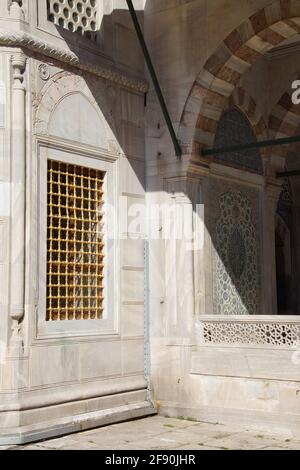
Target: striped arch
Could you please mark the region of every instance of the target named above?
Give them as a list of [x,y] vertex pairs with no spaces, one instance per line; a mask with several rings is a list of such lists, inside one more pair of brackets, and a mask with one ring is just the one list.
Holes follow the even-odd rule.
[[[269,117],[268,128],[269,137],[275,139],[291,137],[299,134],[300,124],[300,105],[294,105],[292,101],[292,94],[294,90],[290,87],[282,96],[273,109]],[[272,148],[272,157],[277,159],[277,169],[288,171],[289,169],[289,161],[291,154],[291,146],[276,146]],[[284,198],[288,201],[292,181],[288,178],[284,178],[282,181],[282,192],[280,198]]]
[[262,140],[266,140],[268,138],[267,133],[267,127],[259,109],[256,104],[255,100],[249,95],[247,91],[240,87],[236,87],[233,92],[229,99],[229,108],[234,106],[238,108],[242,111],[249,121],[252,127],[252,129],[258,141]]
[[288,38],[300,33],[300,0],[276,0],[250,17],[233,31],[221,44],[208,60],[193,84],[182,115],[179,132],[179,136],[185,155],[192,155],[193,164],[199,163],[202,148],[213,144],[218,122],[223,111],[226,107],[229,99],[244,73],[260,58],[267,52]]
[[[291,137],[295,135],[299,132],[300,120],[300,105],[293,104],[292,100],[292,96],[293,90],[291,89],[286,92],[282,96],[270,115],[269,122],[269,133],[272,138],[280,138]],[[284,146],[285,147],[276,147],[276,154],[284,157],[289,148]]]
[[[253,135],[257,141],[268,139],[267,127],[258,106],[255,101],[246,90],[240,87],[236,87],[227,101],[227,106],[223,109],[219,120],[214,138],[213,146],[219,145],[216,140],[218,133],[219,126],[225,113],[234,109],[236,109],[244,116],[250,127]],[[226,166],[236,166],[235,162],[230,163],[230,158],[228,161],[223,158],[219,159],[218,157],[214,158],[212,157],[211,161],[216,161],[220,164],[223,161]],[[260,162],[262,172],[265,167],[263,157],[265,154],[263,148],[256,150],[261,160]],[[227,144],[223,144],[228,146],[228,141]]]

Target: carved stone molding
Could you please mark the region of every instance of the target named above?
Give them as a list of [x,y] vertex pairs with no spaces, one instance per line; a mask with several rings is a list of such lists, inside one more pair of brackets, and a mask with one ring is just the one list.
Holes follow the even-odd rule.
[[103,79],[108,80],[117,84],[134,90],[141,93],[147,92],[149,87],[148,83],[144,80],[138,79],[125,74],[111,68],[106,68],[86,62],[82,62],[78,56],[70,51],[66,51],[43,41],[27,33],[19,33],[0,30],[0,45],[19,47],[26,48],[34,52],[42,54],[68,64],[98,76]]

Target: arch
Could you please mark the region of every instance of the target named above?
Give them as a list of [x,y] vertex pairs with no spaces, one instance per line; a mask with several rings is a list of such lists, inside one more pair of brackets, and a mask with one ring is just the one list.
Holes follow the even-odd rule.
[[288,38],[300,33],[300,2],[296,0],[276,0],[251,16],[230,33],[213,54],[209,57],[194,83],[187,99],[182,115],[179,132],[179,136],[185,153],[193,156],[191,164],[199,164],[202,147],[213,145],[215,132],[221,115],[228,102],[229,98],[238,84],[243,74],[260,58],[267,52]]
[[51,114],[48,126],[48,133],[53,136],[89,145],[100,148],[107,148],[107,143],[106,132],[101,118],[95,106],[93,106],[86,96],[81,93],[76,92],[66,95],[57,103]]
[[276,138],[294,136],[300,124],[300,109],[299,105],[293,104],[292,100],[292,96],[293,90],[291,89],[284,93],[274,108],[270,116],[269,121],[269,129],[271,134]]
[[[258,141],[267,139],[268,134],[267,131],[267,126],[257,105],[255,101],[246,90],[241,87],[237,86],[234,90],[232,94],[229,99],[229,106],[234,106],[242,111],[248,120],[256,137]],[[260,149],[261,155],[265,154],[264,153],[264,149]]]
[[[97,117],[97,121],[101,128],[102,139],[101,148],[110,149],[114,150],[119,147],[116,138],[115,126],[109,109],[107,109],[107,106],[99,91],[96,96],[93,89],[93,82],[89,83],[84,77],[64,71],[56,74],[46,83],[36,99],[34,121],[34,132],[39,135],[43,135],[50,136],[53,131],[51,127],[55,113],[58,113],[61,105],[66,104],[66,100],[72,100],[76,96],[84,105],[84,107],[89,106],[92,111],[92,115]],[[94,140],[94,143],[101,144]]]
[[[292,95],[293,91],[292,88],[284,93],[276,105],[273,109],[271,114],[269,118],[269,126],[270,135],[274,138],[280,138],[291,137],[295,135],[299,131],[300,121],[300,109],[299,105],[293,104],[292,99]],[[286,157],[289,149],[288,147],[276,147],[276,154],[282,156]]]
[[[258,141],[262,140],[266,140],[268,137],[268,133],[267,126],[264,120],[260,110],[252,96],[251,97],[247,90],[239,86],[237,86],[231,95],[228,99],[226,105],[222,111],[219,121],[224,113],[232,108],[236,108],[244,115],[247,120],[256,140]],[[257,150],[262,159],[262,167],[263,165],[263,158],[266,152],[265,148]],[[218,122],[217,126],[220,124]],[[215,135],[214,138],[215,141]]]

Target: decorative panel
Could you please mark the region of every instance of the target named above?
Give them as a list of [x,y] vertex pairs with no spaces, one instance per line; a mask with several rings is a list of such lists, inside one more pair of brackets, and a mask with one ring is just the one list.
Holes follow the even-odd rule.
[[229,190],[221,195],[219,199],[219,212],[212,237],[215,249],[214,264],[214,313],[221,315],[238,315],[257,314],[259,306],[259,274],[258,265],[257,232],[253,222],[252,207],[250,202],[245,193],[235,190]]
[[232,345],[251,345],[255,346],[259,345],[264,346],[268,345],[273,346],[280,346],[299,347],[300,343],[300,324],[287,322],[285,323],[276,321],[270,322],[256,321],[258,322],[226,321],[219,320],[215,322],[209,321],[201,322],[201,338],[203,342],[209,344]]
[[48,20],[59,26],[72,32],[76,32],[89,38],[96,38],[96,32],[98,29],[98,0],[47,0]]

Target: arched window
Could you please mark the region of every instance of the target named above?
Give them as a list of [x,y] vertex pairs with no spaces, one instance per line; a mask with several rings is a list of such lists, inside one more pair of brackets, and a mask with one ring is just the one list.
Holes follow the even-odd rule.
[[[224,147],[256,142],[256,138],[248,121],[241,111],[235,108],[231,108],[223,113],[220,119],[216,133],[215,140],[215,147],[219,148]],[[214,159],[215,162],[257,173],[262,173],[262,163],[260,154],[258,149],[250,149],[245,151],[236,151],[224,154],[216,155]]]

